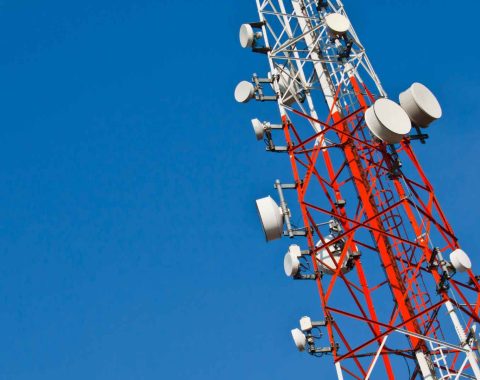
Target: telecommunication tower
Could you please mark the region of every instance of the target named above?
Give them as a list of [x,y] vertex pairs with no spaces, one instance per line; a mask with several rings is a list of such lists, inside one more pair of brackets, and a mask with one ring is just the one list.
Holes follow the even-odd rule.
[[[317,285],[320,302],[319,315],[301,318],[299,327],[291,331],[297,349],[313,355],[331,358],[339,379],[480,379],[476,326],[479,322],[480,295],[479,278],[472,271],[471,261],[460,245],[414,152],[412,144],[427,142],[426,127],[442,116],[442,108],[433,94],[424,84],[416,83],[399,95],[399,103],[390,99],[380,82],[340,0],[256,0],[259,20],[241,25],[240,40],[241,46],[266,56],[269,66],[263,75],[253,74],[251,81],[240,82],[235,91],[236,101],[243,103],[253,100],[277,104],[280,113],[278,121],[268,122],[253,118],[252,123],[257,139],[265,141],[269,152],[283,153],[290,163],[294,178],[288,183],[274,182],[278,201],[270,197],[257,200],[257,206],[267,241],[285,237],[298,239],[289,248],[284,260],[285,273],[292,278]],[[302,220],[302,227],[294,226],[290,219],[293,213]],[[295,192],[298,202],[288,202],[288,192]]]

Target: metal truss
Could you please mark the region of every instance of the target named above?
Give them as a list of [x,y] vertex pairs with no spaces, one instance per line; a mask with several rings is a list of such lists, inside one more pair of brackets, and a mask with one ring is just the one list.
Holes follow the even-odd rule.
[[[443,256],[460,247],[458,241],[412,148],[412,137],[406,136],[399,145],[387,145],[372,137],[364,121],[365,110],[377,99],[387,96],[355,31],[351,28],[346,39],[332,38],[325,24],[325,16],[333,11],[347,16],[341,1],[283,0],[256,0],[266,46],[273,92],[277,97],[288,154],[296,186],[298,205],[307,234],[311,271],[315,276],[331,353],[339,378],[364,379],[374,378],[391,379],[480,379],[476,353],[475,324],[479,322],[480,290],[478,279],[472,272],[453,274],[447,267]],[[332,261],[323,261],[316,255],[326,248]],[[343,246],[340,257],[335,257],[333,247],[340,242]],[[331,221],[341,227],[333,230]],[[328,268],[332,274],[326,274],[323,268]]]

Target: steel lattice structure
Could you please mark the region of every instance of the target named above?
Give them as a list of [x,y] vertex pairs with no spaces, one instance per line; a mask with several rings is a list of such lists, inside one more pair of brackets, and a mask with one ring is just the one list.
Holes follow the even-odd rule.
[[[256,0],[260,21],[251,24],[262,31],[263,46],[253,49],[268,58],[270,76],[265,79],[253,78],[256,100],[278,102],[285,140],[284,151],[290,162],[294,181],[290,188],[296,190],[303,224],[296,232],[289,229],[290,236],[305,235],[309,268],[303,268],[318,288],[325,337],[321,342],[326,348],[309,352],[325,354],[333,359],[339,379],[405,379],[480,379],[476,350],[475,324],[479,322],[480,290],[478,279],[471,271],[454,274],[446,261],[449,253],[459,248],[459,243],[412,148],[412,140],[423,139],[422,135],[406,135],[398,145],[387,144],[373,137],[365,122],[365,112],[377,99],[388,97],[380,82],[354,29],[350,27],[346,38],[333,38],[325,23],[326,14],[338,13],[348,17],[341,1],[286,0]],[[282,151],[269,139],[269,150]],[[319,252],[327,252],[330,260],[320,258]]]

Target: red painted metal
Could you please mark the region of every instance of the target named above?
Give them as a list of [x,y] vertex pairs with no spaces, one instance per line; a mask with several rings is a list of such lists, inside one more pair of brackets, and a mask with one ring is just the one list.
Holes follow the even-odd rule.
[[[381,355],[386,379],[395,379],[391,359],[396,356],[412,362],[412,379],[420,377],[413,353],[420,350],[429,355],[436,354],[421,336],[441,341],[447,339],[444,332],[445,318],[441,308],[449,300],[468,317],[467,329],[480,320],[478,314],[480,307],[480,288],[475,274],[468,272],[469,283],[456,278],[451,281],[451,289],[456,297],[442,287],[443,271],[436,258],[430,237],[435,230],[436,246],[444,255],[459,247],[457,239],[413,150],[410,140],[406,136],[393,155],[384,143],[369,138],[363,114],[374,99],[364,84],[360,85],[352,76],[349,83],[359,106],[346,115],[332,110],[325,121],[317,120],[297,110],[291,109],[283,119],[284,131],[289,151],[289,157],[297,190],[298,202],[306,232],[322,309],[328,322],[327,331],[334,358],[349,377],[360,379],[364,378],[384,337],[401,328],[411,335],[401,343],[397,340],[383,348]],[[331,276],[323,276],[321,269],[317,253],[326,248],[333,259],[331,247],[341,240],[345,245]],[[318,225],[332,218],[340,222],[344,232],[327,242]],[[353,272],[346,274],[342,269],[350,252],[362,252],[353,258]],[[322,132],[314,133],[300,125],[307,125],[302,120],[322,125]],[[383,273],[372,273],[371,263],[375,259]],[[413,174],[402,169],[396,161],[396,153]],[[378,299],[390,293],[394,302],[383,303]],[[456,358],[459,354],[459,350],[449,349],[443,352]],[[350,207],[340,207],[337,201],[347,199]],[[351,324],[365,328],[357,336]],[[456,374],[456,360],[452,360],[449,370]],[[440,361],[431,365],[446,370]],[[338,302],[342,295],[351,302]],[[342,159],[332,154],[340,150]],[[460,299],[466,306],[458,304]]]

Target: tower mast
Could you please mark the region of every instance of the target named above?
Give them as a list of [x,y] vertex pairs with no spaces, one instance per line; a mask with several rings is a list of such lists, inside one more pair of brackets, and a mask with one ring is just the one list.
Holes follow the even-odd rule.
[[[236,89],[236,99],[241,102],[252,100],[277,102],[281,123],[273,124],[252,120],[258,138],[266,138],[267,151],[283,153],[288,156],[293,174],[293,184],[275,184],[282,205],[279,209],[271,198],[256,201],[268,241],[284,236],[298,239],[298,245],[292,245],[285,259],[285,271],[296,280],[310,280],[316,283],[320,299],[319,322],[313,322],[307,317],[301,319],[301,330],[292,330],[297,347],[315,356],[332,357],[339,379],[366,379],[375,378],[398,379],[480,379],[477,355],[476,325],[479,321],[480,287],[468,257],[460,248],[458,241],[413,150],[412,144],[426,141],[425,127],[441,116],[441,109],[434,95],[424,86],[417,83],[400,95],[400,106],[388,98],[348,17],[341,1],[285,0],[256,0],[260,20],[242,26],[240,36],[242,46],[267,56],[270,72],[261,78],[254,74],[251,83],[243,82]],[[294,212],[301,214],[304,226],[294,229],[289,216]],[[275,130],[283,130],[283,147],[274,144],[280,136]],[[326,338],[319,339],[315,331],[325,333]],[[295,202],[289,202],[295,192]]]

